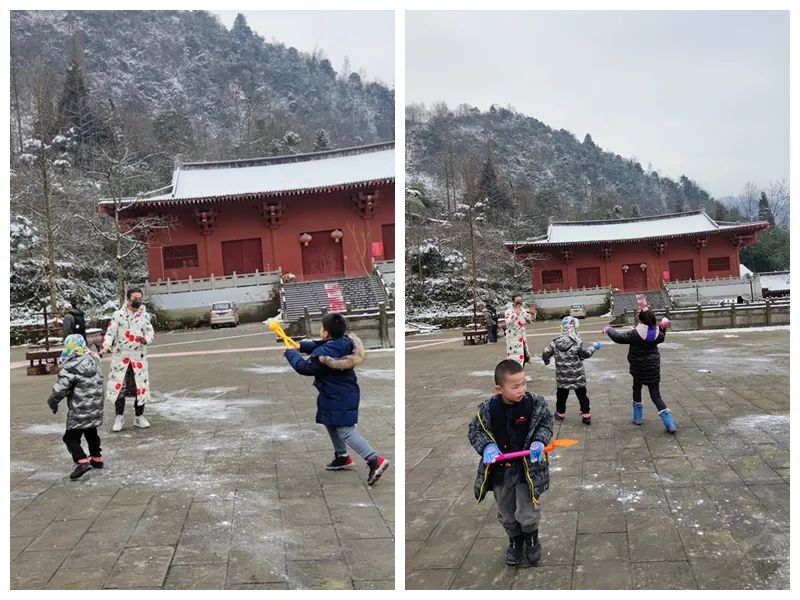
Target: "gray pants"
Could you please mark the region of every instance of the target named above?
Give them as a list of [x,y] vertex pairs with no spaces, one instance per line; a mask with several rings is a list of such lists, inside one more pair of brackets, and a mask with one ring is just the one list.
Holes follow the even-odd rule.
[[538,530],[540,517],[540,506],[532,504],[528,485],[518,468],[509,468],[505,474],[502,485],[494,486],[493,490],[498,510],[498,520],[506,531],[509,537],[515,537],[524,533],[529,533]]
[[351,426],[325,426],[333,444],[336,456],[343,456],[348,454],[347,445],[357,454],[367,461],[371,460],[379,456],[370,445],[368,441],[360,434],[355,425]]

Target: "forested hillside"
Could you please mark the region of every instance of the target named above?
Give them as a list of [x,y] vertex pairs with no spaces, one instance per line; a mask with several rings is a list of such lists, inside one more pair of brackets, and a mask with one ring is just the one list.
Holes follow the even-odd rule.
[[115,304],[119,278],[133,282],[146,277],[141,240],[133,236],[120,237],[111,220],[96,216],[97,198],[126,196],[169,184],[175,157],[190,161],[281,155],[364,144],[394,139],[394,90],[357,72],[337,71],[321,50],[311,54],[277,43],[269,43],[252,31],[240,14],[230,31],[206,11],[15,11],[11,12],[11,279],[12,321],[27,320],[43,301],[54,305],[76,294],[93,310],[107,310]]

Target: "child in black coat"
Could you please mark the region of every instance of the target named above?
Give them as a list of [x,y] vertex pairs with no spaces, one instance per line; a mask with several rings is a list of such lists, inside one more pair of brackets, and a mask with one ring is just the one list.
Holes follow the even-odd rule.
[[618,332],[608,325],[602,329],[614,342],[629,345],[628,358],[630,373],[633,377],[633,415],[632,422],[637,425],[641,425],[643,417],[643,409],[641,395],[643,385],[647,386],[652,401],[658,410],[667,432],[675,434],[676,428],[671,412],[664,402],[660,394],[660,354],[657,346],[665,340],[665,334],[670,322],[665,317],[657,326],[655,314],[646,308],[638,314],[639,323],[635,328],[625,332]]

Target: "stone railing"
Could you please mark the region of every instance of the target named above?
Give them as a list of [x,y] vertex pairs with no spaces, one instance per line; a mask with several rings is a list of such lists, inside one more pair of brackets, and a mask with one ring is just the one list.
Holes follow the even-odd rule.
[[185,292],[263,285],[273,285],[280,282],[281,271],[269,271],[244,274],[234,273],[228,276],[212,276],[205,278],[190,278],[183,280],[160,280],[156,282],[147,281],[142,286],[146,294],[167,294]]
[[[682,308],[654,311],[659,320],[665,316],[672,321],[672,330],[716,329],[786,325],[790,324],[790,300],[768,300],[753,303],[733,304],[729,306],[704,305],[697,305],[693,308]],[[626,312],[621,318],[621,323],[633,326],[635,317],[634,312]]]

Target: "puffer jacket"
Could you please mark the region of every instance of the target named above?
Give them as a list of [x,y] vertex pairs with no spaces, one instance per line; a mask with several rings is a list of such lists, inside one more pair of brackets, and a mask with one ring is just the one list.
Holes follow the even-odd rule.
[[592,356],[596,349],[592,346],[584,346],[581,339],[575,332],[563,334],[557,337],[543,350],[541,357],[545,365],[549,364],[551,358],[555,357],[556,378],[557,388],[566,389],[574,389],[586,387],[586,378],[583,360]]
[[56,410],[60,401],[66,397],[68,409],[66,429],[85,429],[102,426],[102,420],[104,400],[104,393],[101,368],[99,358],[91,353],[86,353],[81,356],[75,355],[69,357],[62,363],[57,380],[48,399],[48,404],[51,410]]
[[[308,340],[300,341],[300,350],[288,349],[284,355],[298,374],[314,376],[314,386],[318,389],[316,423],[332,426],[351,426],[357,423],[360,398],[360,390],[354,369],[365,360],[365,350],[362,342],[355,334],[348,334],[342,337],[328,340]],[[310,354],[308,360],[302,357],[300,352]]]
[[[613,329],[608,330],[608,336],[615,342],[621,344],[629,344],[628,359],[630,366],[629,372],[633,376],[634,380],[645,385],[656,383],[660,382],[660,355],[657,346],[665,340],[665,330],[660,327],[649,328],[643,324],[639,324],[636,328],[623,332],[618,332]],[[648,342],[648,334],[652,341]],[[656,331],[648,331],[652,328]]]
[[[491,409],[491,402],[502,401],[498,394],[479,404],[476,416],[470,422],[468,437],[470,443],[480,456],[474,488],[474,496],[480,503],[492,488],[491,468],[503,468],[499,465],[484,465],[482,458],[484,448],[491,442],[498,443],[492,434]],[[553,433],[553,417],[543,396],[526,393],[533,401],[533,410],[523,448],[528,449],[535,440],[545,445],[550,443]],[[549,468],[546,453],[544,462],[540,463],[530,460],[526,456],[521,459],[524,464],[525,480],[527,481],[532,505],[538,505],[540,496],[549,488]]]

